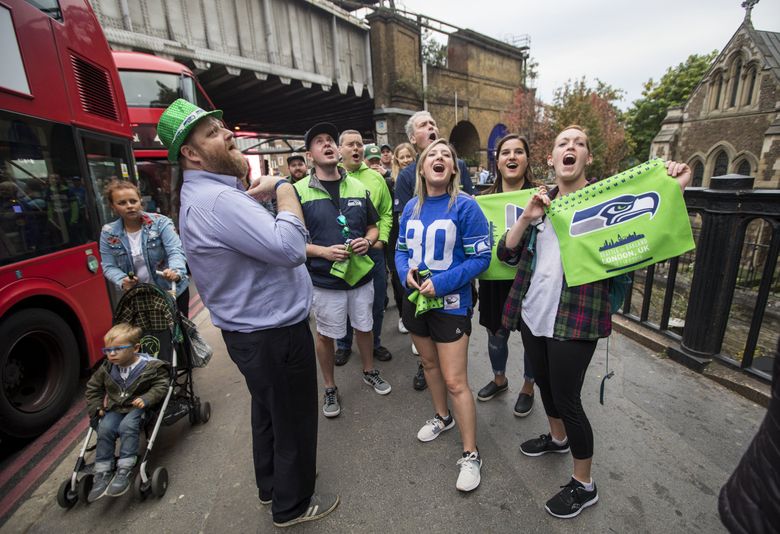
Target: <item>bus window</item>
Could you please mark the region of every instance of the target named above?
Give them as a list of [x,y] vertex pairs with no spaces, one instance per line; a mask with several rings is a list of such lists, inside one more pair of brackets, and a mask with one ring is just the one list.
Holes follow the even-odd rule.
[[187,76],[183,76],[183,98],[203,109],[208,111],[214,109],[212,105],[193,77]]
[[155,108],[166,108],[180,96],[180,76],[175,74],[156,72],[128,71],[120,71],[119,74],[128,107]]
[[0,112],[0,264],[5,264],[93,241],[86,193],[79,166],[71,127],[42,121],[5,112]]
[[112,179],[119,179],[133,181],[128,153],[124,144],[103,139],[84,136],[83,140],[85,155],[87,160],[90,180],[98,202],[98,209],[102,224],[113,221],[116,217],[113,213],[103,193],[105,187]]
[[171,163],[166,160],[137,160],[138,180],[144,202],[144,210],[151,212],[162,213],[169,217],[177,224],[178,222],[180,182],[181,172],[177,163]]

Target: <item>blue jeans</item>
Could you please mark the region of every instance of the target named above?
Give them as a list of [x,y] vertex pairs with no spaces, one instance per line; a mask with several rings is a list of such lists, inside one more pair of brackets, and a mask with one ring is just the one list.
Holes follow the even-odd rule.
[[115,447],[117,436],[120,440],[120,454],[117,467],[131,467],[135,466],[139,443],[139,434],[145,418],[145,410],[136,408],[126,414],[110,411],[106,413],[99,423],[97,434],[95,472],[109,472],[113,470]]
[[[488,339],[488,352],[494,375],[504,375],[506,371],[506,366],[508,358],[508,347],[509,331],[503,328],[501,328],[494,333],[487,329]],[[524,376],[525,380],[530,381],[534,380],[532,368],[528,357],[525,350],[523,355],[524,363]]]
[[[374,299],[372,308],[373,322],[373,334],[374,348],[378,348],[381,344],[381,333],[385,308],[385,301],[387,297],[387,280],[386,265],[384,251],[371,248],[368,253],[369,257],[375,262],[372,271],[374,290]],[[348,317],[347,322],[347,333],[345,337],[337,340],[337,349],[351,349],[353,338],[353,330]]]

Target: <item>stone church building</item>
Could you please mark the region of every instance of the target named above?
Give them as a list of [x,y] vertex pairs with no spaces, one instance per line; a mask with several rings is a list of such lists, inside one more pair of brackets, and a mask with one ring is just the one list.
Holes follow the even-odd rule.
[[755,177],[754,188],[780,188],[780,32],[760,31],[751,26],[750,12],[753,2],[746,2],[747,12],[743,22],[714,61],[683,107],[669,108],[660,130],[651,144],[651,156],[687,162],[693,168],[693,186],[708,186],[711,177],[733,173]]

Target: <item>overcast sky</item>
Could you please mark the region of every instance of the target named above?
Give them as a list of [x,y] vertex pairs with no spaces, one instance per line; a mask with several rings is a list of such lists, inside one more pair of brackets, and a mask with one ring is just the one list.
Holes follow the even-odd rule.
[[[540,98],[549,102],[555,89],[568,80],[584,76],[589,80],[597,78],[625,91],[625,98],[619,105],[624,109],[641,96],[643,83],[650,78],[658,80],[668,67],[678,64],[694,53],[703,54],[724,46],[742,21],[745,13],[740,0],[654,0],[641,2],[630,0],[395,0],[398,6],[405,5],[408,10],[420,13],[503,40],[506,35],[530,35],[530,54],[539,64],[537,86]],[[753,26],[758,30],[780,31],[780,0],[761,0],[752,11]]]

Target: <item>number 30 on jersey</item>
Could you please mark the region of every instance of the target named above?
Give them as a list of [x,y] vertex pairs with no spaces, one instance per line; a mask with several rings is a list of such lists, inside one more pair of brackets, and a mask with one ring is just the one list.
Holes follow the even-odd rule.
[[[428,269],[442,271],[449,268],[453,260],[453,252],[457,235],[457,229],[453,221],[449,219],[438,219],[425,228],[420,220],[412,219],[407,222],[406,235],[406,242],[409,252],[409,262],[411,266],[416,266],[423,262]],[[424,258],[422,257],[424,248]]]

